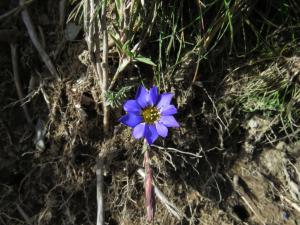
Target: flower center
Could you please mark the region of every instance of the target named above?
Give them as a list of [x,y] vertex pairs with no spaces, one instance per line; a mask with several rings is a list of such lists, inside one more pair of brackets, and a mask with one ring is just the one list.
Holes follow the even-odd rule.
[[152,124],[157,121],[160,117],[160,115],[158,109],[155,107],[148,107],[143,110],[142,114],[144,121],[148,124]]

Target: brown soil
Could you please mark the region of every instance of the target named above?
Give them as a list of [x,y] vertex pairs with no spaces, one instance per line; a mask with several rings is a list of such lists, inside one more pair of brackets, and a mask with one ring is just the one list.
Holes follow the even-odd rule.
[[[111,135],[107,137],[103,135],[100,96],[92,70],[77,58],[86,48],[83,38],[70,42],[66,42],[55,62],[62,77],[61,82],[51,76],[39,58],[27,35],[23,35],[19,43],[19,63],[22,89],[26,97],[26,103],[33,121],[33,127],[27,122],[16,91],[12,73],[9,43],[0,43],[0,69],[1,73],[0,106],[0,142],[2,147],[0,157],[0,224],[52,224],[95,224],[97,211],[95,166],[97,156],[101,153],[105,155],[105,221],[109,224],[145,224],[145,213],[143,180],[138,174],[136,169],[143,168],[142,143],[132,137],[130,129],[118,124],[117,120],[122,112],[120,107],[113,109],[111,117]],[[190,87],[190,80],[185,78],[196,63],[191,59],[184,69],[175,74],[185,79],[169,79],[167,85],[168,89],[175,93],[175,103],[179,109],[177,118],[181,125],[179,129],[171,130],[167,140],[159,140],[151,150],[152,165],[154,170],[156,185],[182,213],[181,219],[176,219],[157,198],[155,224],[203,224],[207,225],[226,224],[300,224],[300,171],[300,144],[295,142],[291,143],[279,141],[273,144],[263,142],[272,131],[266,127],[272,122],[258,114],[242,117],[230,108],[232,103],[222,96],[234,91],[230,84],[219,87],[220,78],[203,78],[202,82]],[[44,27],[51,31],[44,32],[48,52],[53,53],[61,40],[59,34],[54,32],[52,20],[45,15]],[[138,86],[138,76],[134,75],[129,79],[125,74],[119,84]],[[22,29],[22,33],[26,34],[24,26],[19,25]],[[135,88],[128,95],[134,96]],[[31,82],[33,89],[28,90]],[[54,18],[58,13],[52,12]],[[128,72],[135,71],[131,67]],[[146,72],[148,67],[142,67]]]

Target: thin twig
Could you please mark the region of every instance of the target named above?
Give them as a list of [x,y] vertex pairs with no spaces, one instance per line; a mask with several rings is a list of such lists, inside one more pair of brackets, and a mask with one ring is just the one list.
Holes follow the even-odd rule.
[[23,209],[21,208],[19,204],[16,205],[18,211],[24,219],[28,225],[32,225],[32,223],[30,219]]
[[[159,199],[165,206],[169,212],[179,220],[183,217],[183,213],[171,202],[170,202],[160,189],[154,184],[153,183],[154,187],[154,191],[156,195]],[[145,179],[145,171],[141,168],[137,170],[138,174]]]
[[261,215],[257,213],[251,205],[249,201],[248,201],[246,197],[244,197],[241,193],[237,192],[240,196],[241,198],[245,203],[248,207],[253,213],[257,218],[262,225],[266,225],[266,223],[262,220],[264,219],[260,216]]
[[0,16],[0,21],[5,18],[11,16],[11,15],[19,13],[25,6],[30,4],[33,3],[34,0],[26,0],[28,1],[24,2],[17,7],[14,8],[5,13]]
[[186,155],[192,156],[198,158],[202,158],[203,156],[198,155],[200,154],[195,154],[190,152],[186,152],[175,148],[164,147],[156,145],[150,145],[152,146],[162,150],[167,150],[175,152]]
[[280,194],[280,198],[284,200],[285,201],[297,211],[300,213],[300,206],[296,203],[291,200]]
[[96,163],[96,168],[97,186],[97,225],[104,225],[104,208],[103,189],[103,161],[102,156],[99,156]]
[[18,61],[17,48],[16,44],[12,44],[14,43],[10,44],[11,51],[11,55],[13,71],[14,82],[16,87],[18,97],[22,104],[21,105],[23,109],[25,116],[26,119],[29,124],[32,125],[32,120],[28,110],[27,106],[24,101],[24,96],[21,85],[19,73]]
[[[39,40],[33,24],[30,17],[29,13],[26,6],[25,5],[21,13],[22,19],[26,27],[29,34],[30,38],[38,52],[43,61],[52,75],[59,79],[61,79],[60,78],[56,69],[49,56],[46,52],[44,48],[42,46]],[[20,5],[24,5],[25,3],[25,1],[24,0],[20,0]]]
[[261,224],[264,225],[266,225],[266,221],[265,223],[263,216],[260,213],[258,208],[257,208],[255,204],[252,200],[251,195],[249,195],[247,191],[245,191],[242,185],[239,185],[239,177],[235,175],[232,180],[229,175],[226,174],[226,176],[231,183],[234,188],[234,189],[238,195],[244,202],[253,213]]

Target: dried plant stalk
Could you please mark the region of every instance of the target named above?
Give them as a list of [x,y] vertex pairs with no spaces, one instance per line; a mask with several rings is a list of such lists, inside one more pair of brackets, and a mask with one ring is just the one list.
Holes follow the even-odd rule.
[[104,225],[104,209],[103,190],[103,160],[101,156],[99,156],[97,160],[96,168],[97,186],[97,225]]
[[[26,27],[29,34],[30,38],[32,41],[40,56],[45,64],[52,75],[59,79],[61,79],[60,78],[56,69],[49,56],[44,49],[41,44],[36,33],[34,26],[32,22],[28,11],[25,5],[21,13],[22,19]],[[25,4],[24,0],[20,0],[20,6],[24,5]]]
[[109,131],[109,107],[105,102],[105,97],[107,89],[108,83],[108,34],[106,22],[106,0],[102,2],[101,18],[100,16],[100,18],[102,35],[103,39],[103,44],[102,49],[103,47],[102,56],[102,61],[101,65],[102,73],[102,91],[103,111],[103,123],[104,131],[107,135]]
[[28,123],[32,125],[32,120],[27,107],[23,99],[24,99],[24,95],[22,89],[20,81],[19,72],[18,61],[17,48],[16,44],[12,44],[14,43],[10,44],[11,52],[12,63],[13,71],[14,82],[16,87],[18,97],[21,102],[25,117]]
[[[108,72],[108,35],[106,23],[106,1],[103,1],[101,7],[100,24],[100,28],[98,24],[97,18],[99,18],[94,9],[96,8],[94,0],[90,0],[85,2],[84,10],[85,26],[86,35],[87,35],[86,39],[91,60],[92,65],[98,79],[97,82],[101,90],[101,97],[103,113],[103,129],[106,136],[109,132],[109,107],[106,103],[106,98],[105,98],[107,90],[109,73]],[[100,45],[101,41],[99,35],[102,34],[102,56],[101,54]]]

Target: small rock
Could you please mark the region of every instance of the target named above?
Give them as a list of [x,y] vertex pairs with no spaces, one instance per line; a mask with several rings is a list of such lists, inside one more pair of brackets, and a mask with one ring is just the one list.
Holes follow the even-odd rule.
[[249,119],[248,126],[253,129],[254,128],[258,128],[259,126],[259,124],[257,120],[253,119],[251,119],[250,121]]

